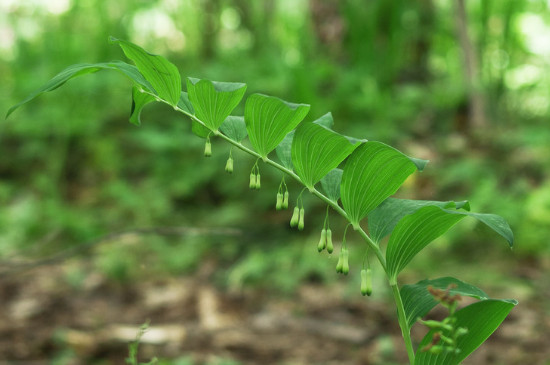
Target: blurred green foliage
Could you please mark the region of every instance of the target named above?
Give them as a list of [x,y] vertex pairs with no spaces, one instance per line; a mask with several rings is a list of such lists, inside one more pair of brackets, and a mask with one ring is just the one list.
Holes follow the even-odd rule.
[[[494,212],[508,219],[517,236],[517,252],[527,255],[547,254],[550,231],[550,129],[547,122],[550,115],[550,21],[549,2],[541,0],[484,0],[466,3],[467,38],[477,64],[474,76],[469,80],[455,2],[436,0],[395,1],[245,0],[160,0],[156,1],[58,0],[45,2],[5,0],[0,3],[0,110],[6,110],[69,64],[125,59],[119,49],[106,41],[109,35],[130,40],[176,63],[182,75],[248,84],[248,93],[260,92],[311,105],[310,121],[332,110],[339,133],[391,143],[412,156],[433,160],[431,165],[407,184],[401,195],[421,199],[470,200],[476,211]],[[190,123],[163,105],[147,106],[142,115],[143,125],[138,128],[127,123],[132,95],[127,81],[119,75],[103,71],[41,97],[0,124],[0,255],[9,256],[20,252],[37,256],[51,253],[107,233],[129,228],[154,226],[237,227],[244,233],[237,239],[212,237],[143,240],[144,247],[107,245],[96,251],[95,265],[111,277],[121,281],[137,275],[145,257],[157,263],[160,271],[172,274],[197,268],[206,257],[214,257],[229,271],[226,284],[235,286],[268,280],[282,290],[291,290],[301,278],[327,280],[326,264],[314,254],[323,208],[309,200],[305,234],[290,234],[287,214],[273,211],[280,174],[262,166],[262,189],[259,193],[247,190],[247,179],[253,160],[234,150],[235,171],[232,177],[223,173],[229,147],[214,140],[212,160],[202,158],[203,142],[190,133]],[[496,238],[472,222],[457,227],[450,247],[476,249],[477,243]],[[475,125],[470,112],[477,97],[483,102],[483,124]],[[291,203],[299,191],[291,185]]]

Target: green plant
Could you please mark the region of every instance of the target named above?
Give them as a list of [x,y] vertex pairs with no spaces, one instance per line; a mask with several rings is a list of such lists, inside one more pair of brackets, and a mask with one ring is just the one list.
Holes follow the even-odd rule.
[[145,322],[147,323],[142,324],[139,329],[136,335],[136,339],[128,345],[129,351],[129,355],[125,360],[126,364],[133,365],[153,365],[158,363],[158,359],[155,357],[148,362],[144,363],[138,361],[138,350],[140,342],[142,337],[149,328],[149,322]]
[[[54,90],[73,77],[106,69],[118,70],[133,82],[130,122],[140,125],[140,113],[144,106],[154,101],[168,104],[191,119],[193,133],[206,140],[204,153],[207,158],[212,154],[211,138],[219,138],[256,158],[250,174],[250,189],[260,189],[260,163],[270,165],[304,185],[296,200],[290,225],[302,230],[305,223],[305,210],[302,195],[306,190],[328,205],[318,250],[334,251],[328,217],[330,208],[348,221],[339,252],[337,272],[347,275],[350,269],[348,260],[350,253],[362,255],[363,260],[361,292],[366,296],[372,293],[370,255],[377,258],[387,277],[397,308],[398,320],[411,364],[458,364],[486,340],[496,329],[518,302],[511,300],[490,299],[482,290],[454,278],[446,277],[398,287],[398,276],[415,255],[465,217],[472,217],[485,224],[513,245],[513,234],[505,220],[497,215],[470,212],[469,202],[416,201],[391,197],[412,173],[425,167],[427,161],[410,157],[381,142],[362,140],[341,135],[333,131],[333,119],[330,113],[313,122],[302,122],[309,110],[310,105],[289,103],[271,96],[253,94],[246,100],[244,116],[229,116],[245,94],[246,84],[218,82],[187,78],[187,92],[181,91],[181,77],[176,67],[161,56],[151,54],[127,41],[111,38],[111,42],[119,44],[127,57],[134,62],[136,66],[120,61],[70,66],[20,103],[9,109],[7,117],[18,107],[44,92]],[[410,334],[411,326],[439,303],[448,307],[451,313],[446,322],[422,322],[431,329],[415,351]],[[276,209],[287,209],[289,204],[289,192],[283,176],[276,198]],[[366,243],[365,249],[347,248],[346,234],[350,226]],[[457,311],[456,303],[460,296],[468,296],[479,300]],[[232,173],[234,161],[231,152],[225,170]],[[379,242],[389,235],[385,255]],[[368,217],[368,233],[362,228],[361,222]],[[275,151],[280,163],[268,157]],[[248,136],[250,146],[241,143]],[[324,193],[316,188],[320,184]]]

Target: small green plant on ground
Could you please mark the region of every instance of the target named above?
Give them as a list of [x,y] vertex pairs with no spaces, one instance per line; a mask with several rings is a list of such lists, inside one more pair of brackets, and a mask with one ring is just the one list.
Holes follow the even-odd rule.
[[[261,166],[269,165],[284,173],[275,200],[276,210],[287,209],[291,202],[285,176],[293,178],[304,186],[295,200],[290,226],[304,229],[306,209],[301,195],[307,191],[326,203],[327,209],[318,247],[319,252],[338,250],[337,272],[346,275],[350,272],[349,254],[362,256],[361,293],[368,296],[372,293],[372,270],[369,261],[372,256],[378,260],[387,277],[397,309],[397,316],[410,364],[429,364],[452,365],[460,363],[486,340],[498,327],[517,303],[513,300],[493,299],[476,287],[451,277],[445,277],[399,286],[398,275],[421,250],[464,218],[471,217],[488,226],[513,246],[513,234],[505,220],[497,215],[471,212],[469,202],[407,200],[391,197],[411,174],[424,168],[428,161],[410,157],[384,143],[344,136],[333,131],[333,119],[330,113],[312,122],[302,122],[309,110],[310,105],[290,103],[272,96],[253,94],[246,99],[244,116],[230,116],[232,112],[241,101],[247,86],[242,83],[217,82],[188,77],[186,81],[187,91],[181,91],[181,77],[176,66],[161,56],[148,53],[139,46],[123,40],[111,38],[111,42],[118,44],[135,66],[122,61],[91,64],[79,64],[68,67],[21,102],[8,110],[7,117],[20,106],[44,92],[54,90],[73,77],[106,69],[119,71],[133,82],[130,122],[139,126],[141,109],[151,102],[163,102],[191,119],[193,133],[205,140],[204,156],[212,156],[211,138],[219,138],[256,158],[251,170],[249,188],[261,189]],[[411,326],[438,304],[445,306],[450,315],[442,322],[420,321],[430,329],[415,351],[410,334]],[[348,221],[340,247],[334,247],[329,219],[331,209]],[[348,247],[345,237],[351,227],[364,241],[365,247]],[[457,303],[462,295],[478,299],[473,303],[458,310]],[[231,151],[224,169],[232,174],[235,162]],[[380,243],[386,236],[390,236],[384,253]],[[366,218],[368,227],[366,231],[361,224]],[[279,162],[270,158],[275,152]],[[248,136],[248,143],[242,143]]]
[[156,357],[151,359],[148,363],[143,363],[138,361],[138,350],[141,338],[145,333],[149,327],[149,323],[147,322],[141,325],[136,336],[136,339],[128,345],[129,349],[129,355],[125,360],[126,364],[133,365],[153,365],[158,363],[158,359]]

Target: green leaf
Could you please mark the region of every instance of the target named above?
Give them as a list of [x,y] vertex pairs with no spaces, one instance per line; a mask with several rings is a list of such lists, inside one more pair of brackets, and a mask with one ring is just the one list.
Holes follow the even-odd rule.
[[457,338],[457,347],[461,351],[457,354],[444,351],[439,354],[434,354],[420,350],[430,342],[435,330],[431,330],[423,339],[419,345],[416,354],[415,365],[458,365],[477,348],[497,329],[517,303],[516,301],[490,299],[477,302],[463,308],[455,313],[456,319],[455,327],[460,327],[468,329],[468,333]]
[[297,174],[308,188],[313,189],[314,185],[319,181],[330,171],[335,168],[359,146],[360,142],[353,145],[343,136],[315,123],[302,123],[296,130],[291,149],[292,161]]
[[388,198],[368,215],[368,224],[371,237],[374,241],[379,242],[392,231],[399,221],[405,216],[413,213],[423,207],[433,205],[445,208],[455,207],[457,209],[461,209],[470,210],[469,201],[456,202],[448,201],[446,202],[402,199]]
[[[434,205],[421,208],[415,212],[402,218],[395,227],[389,241],[386,253],[387,267],[388,273],[391,279],[395,282],[398,273],[411,261],[413,257],[431,242],[444,233],[460,220],[467,216],[475,218],[482,222],[506,239],[511,247],[513,244],[513,235],[511,229],[503,218],[497,215],[476,213],[445,209]],[[455,204],[449,204],[450,208],[456,208]]]
[[204,122],[207,128],[213,131],[217,131],[220,126],[242,99],[246,90],[246,84],[240,83],[215,82],[208,80],[202,80],[194,78],[187,78],[187,85],[189,98],[194,107],[197,118]]
[[[295,130],[290,131],[276,148],[276,153],[283,166],[291,170],[294,168],[292,161],[291,153],[293,140],[295,134]],[[334,124],[334,121],[331,113],[329,112],[312,122],[328,128],[332,128]]]
[[212,132],[211,130],[205,127],[201,124],[199,123],[194,120],[192,120],[192,133],[201,138],[207,138]]
[[228,137],[233,140],[237,142],[241,142],[247,135],[246,125],[243,116],[228,116],[220,127],[220,130]]
[[149,53],[142,48],[130,42],[112,37],[110,37],[111,43],[118,43],[122,49],[125,55],[135,63],[139,71],[152,86],[159,97],[165,100],[175,107],[180,99],[181,87],[181,77],[176,67],[162,56]]
[[398,274],[412,259],[414,256],[435,239],[443,234],[455,224],[466,216],[457,212],[443,209],[437,206],[426,206],[418,210],[414,213],[403,217],[395,227],[389,241],[386,253],[387,267],[387,271],[391,281],[395,282]]
[[335,202],[337,202],[340,197],[340,188],[343,170],[337,168],[330,171],[326,176],[321,179],[321,184],[323,189],[327,195],[328,198]]
[[320,125],[329,129],[332,129],[334,125],[334,122],[333,117],[331,112],[328,112],[314,121],[313,123]]
[[121,61],[114,61],[106,63],[86,64],[76,64],[68,67],[59,73],[46,83],[29,95],[29,96],[19,103],[11,107],[6,114],[6,118],[20,106],[32,100],[43,93],[55,90],[56,89],[72,78],[90,73],[94,73],[106,69],[112,69],[120,72],[131,80],[141,88],[148,91],[153,91],[153,89],[149,82],[143,77],[136,67]]
[[363,144],[354,151],[348,159],[344,168],[341,186],[341,200],[350,221],[354,227],[359,227],[359,221],[391,195],[395,193],[408,176],[416,170],[414,163],[406,156],[399,151],[385,144],[373,141],[369,141]]
[[145,93],[141,91],[138,87],[134,86],[132,90],[132,104],[130,116],[129,120],[132,123],[139,126],[141,123],[140,115],[142,110],[144,106],[151,102],[155,101],[155,97],[150,94]]
[[180,94],[180,98],[177,105],[180,109],[188,113],[193,115],[195,114],[193,106],[191,103],[187,92],[182,91]]
[[309,111],[310,106],[306,104],[295,104],[289,103],[275,97],[258,94],[253,94],[247,99],[245,107],[245,120],[250,141],[255,150],[265,159],[270,152],[274,150],[290,131],[294,129],[303,119]]
[[415,164],[417,168],[420,172],[424,170],[425,166],[429,163],[429,160],[419,159],[420,158],[409,157],[410,160]]
[[419,317],[424,317],[429,311],[435,307],[438,303],[428,291],[428,286],[438,289],[447,289],[452,283],[455,287],[449,290],[451,295],[460,294],[458,295],[472,297],[479,300],[485,300],[489,298],[485,292],[474,286],[452,277],[444,277],[431,280],[426,279],[410,285],[404,285],[400,290],[402,299],[409,328],[416,322]]

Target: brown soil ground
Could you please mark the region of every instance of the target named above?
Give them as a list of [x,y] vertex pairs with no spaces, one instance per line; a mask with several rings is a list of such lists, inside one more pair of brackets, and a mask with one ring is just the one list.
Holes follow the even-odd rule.
[[[113,284],[97,273],[90,272],[79,287],[68,285],[67,267],[83,263],[74,259],[59,265],[40,267],[22,274],[0,278],[0,364],[50,364],[64,354],[73,353],[64,364],[123,364],[128,352],[128,342],[135,338],[140,324],[149,320],[150,328],[141,340],[140,357],[143,361],[154,356],[164,358],[191,357],[197,364],[216,363],[216,359],[232,359],[242,364],[402,364],[407,362],[394,316],[394,307],[379,300],[366,300],[358,295],[351,299],[338,288],[304,284],[293,297],[278,298],[258,289],[229,293],[218,290],[203,272],[191,277],[141,281],[135,284]],[[496,333],[467,360],[464,364],[550,365],[550,322],[543,305],[534,306],[520,304]],[[412,331],[416,341],[422,337],[421,329]]]

